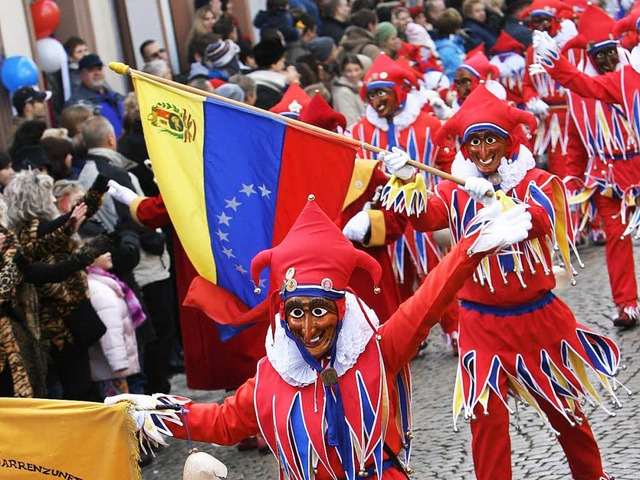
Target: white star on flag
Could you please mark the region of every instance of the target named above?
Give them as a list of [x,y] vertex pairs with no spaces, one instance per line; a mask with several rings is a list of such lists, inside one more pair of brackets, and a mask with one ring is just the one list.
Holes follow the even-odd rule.
[[228,238],[229,233],[222,232],[219,228],[216,234],[219,237],[220,241],[229,241]]
[[229,248],[223,247],[222,249],[222,253],[227,256],[228,259],[235,258],[235,255],[233,254],[233,250]]
[[258,187],[261,193],[261,196],[264,197],[270,198],[269,196],[272,192],[266,188],[266,187],[264,184]]
[[254,184],[246,185],[243,182],[241,191],[239,192],[246,194],[249,198],[251,194],[255,194],[257,193],[254,188]]
[[229,220],[233,219],[231,218],[233,217],[227,216],[223,211],[221,215],[216,215],[219,221],[219,224],[223,224],[229,226]]
[[236,266],[235,264],[235,269],[243,275],[247,273],[247,270],[243,268],[243,266],[239,264],[237,264]]
[[225,200],[226,206],[225,208],[230,208],[235,211],[237,211],[237,207],[243,204],[240,204],[242,203],[236,201],[236,197],[234,197],[230,200]]
[[262,288],[266,288],[266,279],[260,278],[259,280],[259,284],[258,286]]

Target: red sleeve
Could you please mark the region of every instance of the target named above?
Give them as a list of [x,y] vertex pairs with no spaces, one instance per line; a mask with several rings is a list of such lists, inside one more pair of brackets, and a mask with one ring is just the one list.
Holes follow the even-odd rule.
[[449,220],[447,208],[445,204],[445,200],[438,194],[441,193],[448,195],[451,189],[455,187],[453,183],[448,181],[444,181],[436,186],[436,193],[432,195],[428,198],[426,212],[422,212],[419,216],[411,215],[409,219],[414,229],[420,232],[428,232],[448,228],[449,224]]
[[431,327],[439,321],[445,309],[454,299],[457,293],[472,274],[477,267],[483,255],[468,256],[467,251],[472,245],[478,234],[471,237],[464,239],[452,249],[428,275],[412,297],[405,301],[383,326],[378,330],[381,337],[380,343],[385,365],[392,372],[396,372],[410,361],[415,355],[420,344],[428,335]]
[[225,399],[221,405],[212,403],[207,404],[201,403],[193,403],[185,407],[189,412],[184,415],[182,427],[168,422],[169,428],[177,438],[185,439],[189,438],[194,441],[215,443],[221,445],[234,445],[243,439],[256,434],[259,430],[254,404],[255,376],[240,386],[234,395]]
[[612,103],[623,103],[624,101],[620,79],[621,71],[618,71],[592,77],[582,73],[562,55],[559,60],[555,62],[554,67],[547,69],[550,75],[563,86],[583,97],[588,98],[593,98]]
[[529,73],[529,67],[532,61],[533,55],[533,48],[531,45],[527,50],[525,56],[525,65],[523,79],[523,87],[522,85],[523,93],[523,101],[526,105],[528,101],[532,98],[539,97],[539,94],[535,88],[531,80]]
[[584,174],[587,168],[589,157],[573,119],[572,118],[569,125],[566,164],[566,175],[584,179]]
[[136,221],[148,228],[154,229],[168,225],[172,222],[170,219],[161,194],[155,197],[140,197],[132,202],[130,206],[131,214]]

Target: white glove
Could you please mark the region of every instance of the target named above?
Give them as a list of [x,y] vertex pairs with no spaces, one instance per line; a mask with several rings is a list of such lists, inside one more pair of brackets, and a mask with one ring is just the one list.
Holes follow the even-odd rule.
[[370,219],[368,213],[364,211],[360,211],[349,220],[343,229],[343,234],[351,241],[362,243],[371,225]]
[[526,105],[526,109],[535,115],[545,119],[549,114],[549,107],[547,103],[542,100],[538,97],[534,97],[529,100]]
[[429,100],[429,104],[433,109],[436,117],[440,120],[448,120],[453,114],[453,109],[446,105],[446,104],[439,95]]
[[530,76],[532,76],[544,74],[548,74],[547,70],[545,68],[542,64],[538,63],[533,63],[529,65],[528,70]]
[[182,425],[182,421],[178,415],[180,407],[191,402],[187,398],[163,394],[144,395],[134,394],[122,394],[105,398],[104,405],[113,405],[117,403],[126,401],[133,405],[127,410],[135,422],[139,434],[140,444],[143,452],[147,453],[147,446],[153,455],[152,446],[167,445],[163,437],[173,436],[171,430],[167,427],[166,422]]
[[535,58],[548,67],[553,67],[554,63],[560,58],[560,49],[556,41],[551,38],[547,32],[536,31],[533,32],[533,43]]
[[119,394],[119,395],[107,397],[103,400],[105,405],[113,405],[117,403],[127,401],[135,405],[137,409],[144,410],[150,410],[155,409],[158,403],[156,399],[152,395],[130,394]]
[[408,180],[412,178],[416,172],[415,168],[407,164],[407,163],[410,158],[403,150],[397,147],[392,147],[391,152],[389,153],[382,153],[378,154],[378,159],[382,161],[391,175],[394,175],[402,180]]
[[465,184],[462,188],[467,192],[474,201],[479,202],[486,206],[493,204],[496,200],[495,194],[491,197],[484,195],[489,191],[494,191],[493,185],[487,180],[481,177],[470,177],[466,179]]
[[118,201],[128,206],[138,197],[138,194],[128,188],[121,185],[112,179],[107,182],[109,187],[108,192],[112,197],[113,199]]
[[524,204],[519,204],[502,213],[502,206],[500,202],[495,202],[490,206],[482,209],[478,214],[476,218],[482,221],[489,221],[482,228],[481,232],[474,244],[469,250],[468,255],[485,252],[491,252],[522,241],[527,238],[529,230],[532,228],[531,214],[526,211],[527,206]]

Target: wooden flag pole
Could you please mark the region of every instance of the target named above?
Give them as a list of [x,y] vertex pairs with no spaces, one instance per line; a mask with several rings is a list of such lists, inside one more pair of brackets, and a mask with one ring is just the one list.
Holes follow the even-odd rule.
[[[295,127],[312,131],[322,136],[331,138],[339,142],[347,143],[356,148],[362,148],[365,150],[376,153],[391,153],[386,150],[322,128],[312,125],[269,111],[212,93],[207,92],[196,88],[134,69],[123,63],[117,62],[110,62],[108,65],[110,69],[119,74],[124,75],[129,75],[133,72],[140,77],[144,77],[159,83],[200,96],[205,96],[223,102],[256,112],[262,115],[272,116]],[[465,181],[459,178],[440,170],[411,159],[407,163],[415,168],[451,181],[464,187]],[[487,196],[492,196],[493,192],[487,192]]]

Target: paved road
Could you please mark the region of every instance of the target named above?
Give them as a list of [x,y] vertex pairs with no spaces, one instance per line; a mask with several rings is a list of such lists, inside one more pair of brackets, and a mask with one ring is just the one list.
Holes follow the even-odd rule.
[[[456,369],[454,358],[440,340],[441,331],[436,326],[431,334],[427,348],[412,363],[414,383],[414,431],[415,435],[412,465],[415,471],[414,479],[471,480],[475,478],[471,459],[469,426],[463,421],[459,422],[461,432],[453,433],[451,414],[451,397]],[[611,319],[615,312],[609,291],[607,273],[604,263],[604,250],[600,247],[588,247],[580,250],[587,267],[580,272],[578,286],[565,288],[557,293],[568,303],[582,323],[608,335],[617,341],[622,351],[622,362],[628,367],[617,377],[633,392],[640,392],[640,327],[620,333],[612,326]],[[623,406],[622,410],[615,410],[616,417],[611,417],[601,410],[588,408],[587,414],[600,446],[605,468],[616,476],[616,480],[640,480],[640,394],[629,396],[620,390],[618,394]],[[515,429],[515,419],[512,420],[513,479],[571,479],[564,456],[555,438],[530,409],[520,409],[520,432]],[[241,453],[233,447],[216,447],[206,444],[197,444],[199,449],[211,453],[228,466],[230,479],[277,479],[277,463],[270,454],[262,455],[254,451]],[[181,479],[182,467],[187,456],[187,442],[171,440],[170,446],[161,449],[153,463],[143,469],[143,480]],[[226,395],[222,392],[208,392],[187,390],[184,375],[177,375],[173,381],[173,391],[199,401],[219,401]],[[640,267],[640,247],[636,245],[636,265]]]

